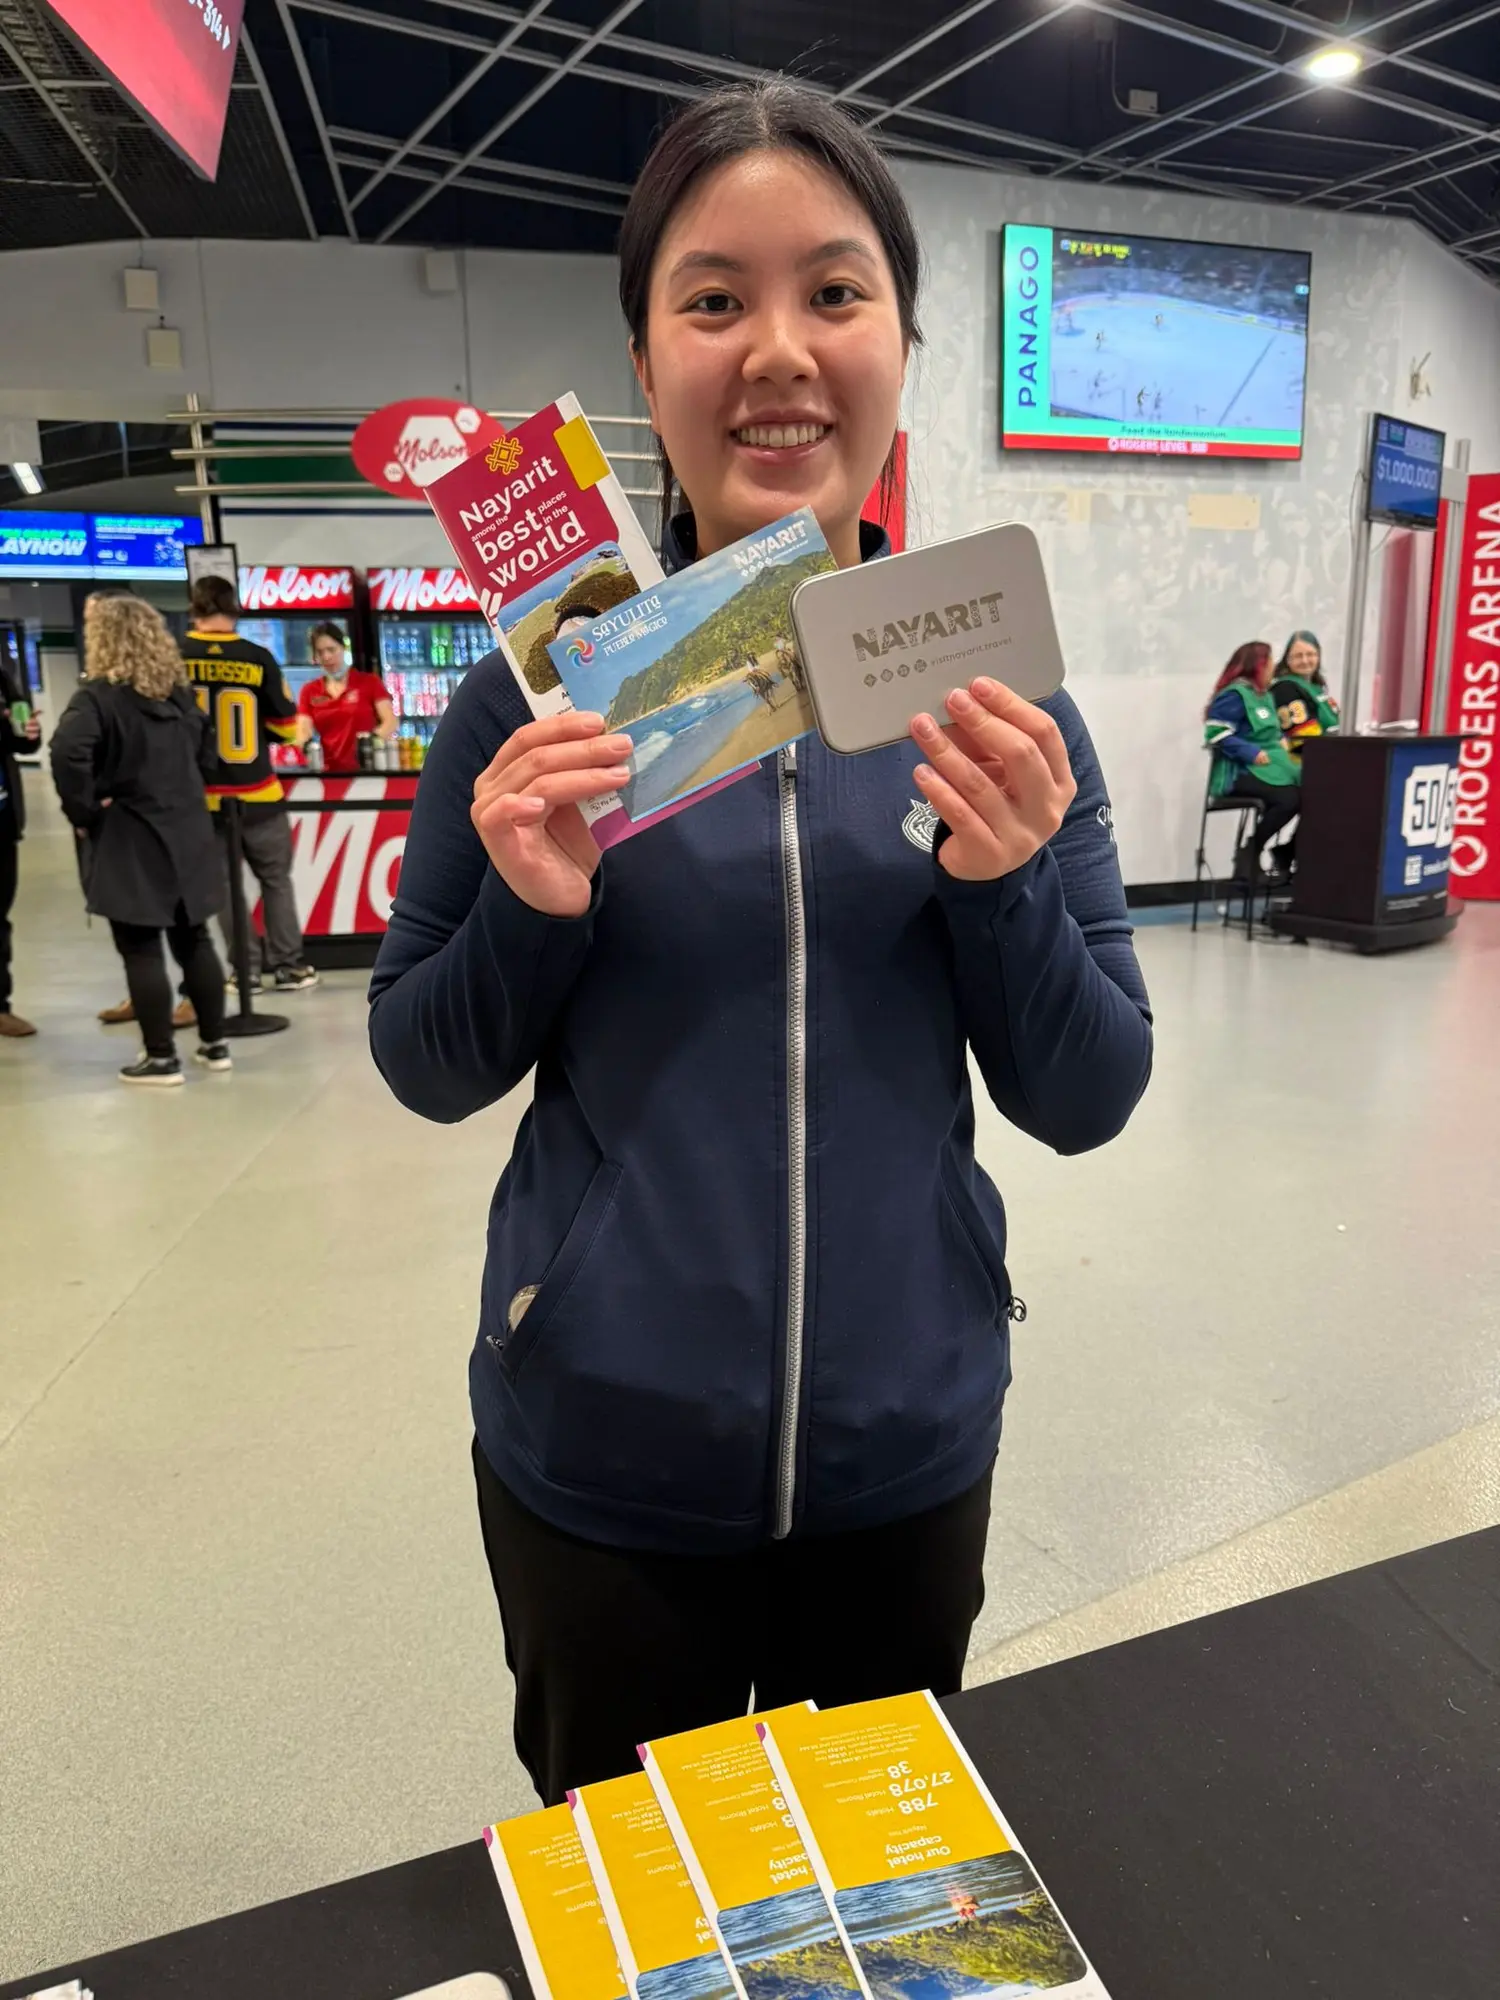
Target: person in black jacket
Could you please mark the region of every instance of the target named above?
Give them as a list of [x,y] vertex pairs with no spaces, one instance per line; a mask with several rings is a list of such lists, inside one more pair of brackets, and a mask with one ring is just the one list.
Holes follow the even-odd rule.
[[18,729],[15,712],[27,698],[6,671],[0,667],[0,1037],[21,1038],[36,1034],[33,1024],[12,1012],[12,971],[13,937],[10,915],[18,882],[18,847],[26,826],[24,797],[16,755],[35,751],[40,739],[40,725],[32,712]]
[[173,1035],[171,988],[161,947],[164,932],[183,974],[202,1038],[194,1059],[215,1072],[229,1071],[232,1062],[224,1034],[224,972],[206,924],[224,898],[222,865],[204,795],[204,778],[216,759],[207,723],[187,684],[181,658],[160,613],[136,597],[92,597],[85,610],[86,679],[58,724],[51,747],[52,772],[65,813],[84,841],[83,872],[87,908],[109,920],[145,1045],[141,1057],[119,1071],[126,1083],[173,1086],[184,1081]]
[[[391,920],[371,982],[371,1049],[402,1103],[448,1122],[491,1105],[535,1070],[533,1097],[493,1200],[470,1383],[479,1520],[516,1683],[516,1747],[543,1798],[638,1767],[636,1744],[756,1707],[957,1689],[977,1609],[1013,1322],[1004,1207],[976,1160],[970,1056],[1000,1114],[1042,1144],[1071,1155],[1120,1132],[1151,1074],[1152,1023],[1125,907],[1106,788],[1084,722],[1066,691],[1033,706],[984,673],[910,724],[913,742],[841,757],[811,734],[686,810],[601,853],[578,806],[627,782],[633,743],[577,710],[534,721],[503,656],[491,654],[460,684],[422,771]],[[620,302],[663,463],[663,561],[674,570],[808,505],[841,568],[890,552],[860,509],[893,450],[906,364],[916,340],[920,246],[899,185],[869,137],[825,97],[778,79],[698,99],[665,131],[636,180],[620,234]]]

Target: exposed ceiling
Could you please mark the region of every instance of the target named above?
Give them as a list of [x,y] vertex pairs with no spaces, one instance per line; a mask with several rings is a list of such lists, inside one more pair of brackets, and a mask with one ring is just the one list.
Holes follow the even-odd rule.
[[[1500,281],[1500,0],[1374,0],[1357,15],[1339,0],[1157,0],[973,0],[948,10],[896,0],[249,0],[217,185],[198,180],[99,76],[37,0],[0,0],[0,248],[140,236],[353,236],[365,241],[607,251],[651,133],[673,104],[726,80],[784,68],[838,97],[898,155],[1100,182],[1117,181],[1412,217],[1493,281]],[[1318,86],[1300,66],[1331,39],[1357,41],[1365,67],[1350,84]]]

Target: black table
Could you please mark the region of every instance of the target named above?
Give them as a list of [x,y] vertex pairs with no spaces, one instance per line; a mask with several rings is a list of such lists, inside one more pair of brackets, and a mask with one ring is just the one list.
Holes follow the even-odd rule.
[[1290,909],[1274,911],[1268,920],[1271,931],[1298,938],[1348,944],[1365,955],[1433,942],[1450,934],[1459,919],[1449,908],[1449,866],[1457,801],[1459,735],[1357,735],[1338,734],[1310,739],[1303,747],[1297,863]]
[[[1500,1991],[1500,1529],[1493,1529],[969,1692],[947,1705],[963,1739],[1116,2000],[1495,2000]],[[0,2000],[79,1973],[102,2000],[387,2000],[471,1970],[495,1970],[522,1996],[529,1990],[481,1841],[4,1986]]]

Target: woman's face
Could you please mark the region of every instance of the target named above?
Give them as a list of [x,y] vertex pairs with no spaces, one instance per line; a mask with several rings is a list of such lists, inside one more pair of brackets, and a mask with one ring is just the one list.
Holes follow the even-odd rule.
[[344,646],[329,635],[320,635],[313,643],[313,654],[314,662],[328,678],[342,678],[347,669],[346,656]]
[[1312,678],[1317,672],[1321,661],[1318,647],[1300,639],[1291,645],[1287,655],[1287,667],[1293,673],[1305,678]]
[[835,177],[795,152],[763,151],[742,156],[712,173],[688,196],[662,237],[650,284],[646,348],[634,360],[652,419],[695,515],[701,553],[710,552],[802,506],[811,506],[838,560],[858,561],[858,514],[885,460],[896,427],[906,354],[891,271],[870,217]]

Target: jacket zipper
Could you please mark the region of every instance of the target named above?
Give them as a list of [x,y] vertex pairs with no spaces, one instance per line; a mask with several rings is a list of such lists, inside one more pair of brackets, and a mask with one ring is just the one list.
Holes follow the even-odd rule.
[[779,756],[779,800],[786,945],[787,999],[788,1241],[783,1393],[780,1419],[774,1535],[779,1540],[789,1535],[793,1524],[803,1361],[806,1263],[806,1004],[807,970],[806,930],[796,792],[796,745],[789,742]]

